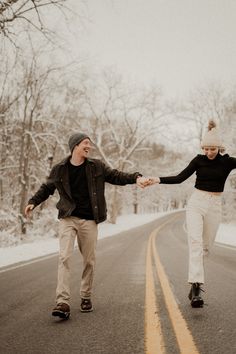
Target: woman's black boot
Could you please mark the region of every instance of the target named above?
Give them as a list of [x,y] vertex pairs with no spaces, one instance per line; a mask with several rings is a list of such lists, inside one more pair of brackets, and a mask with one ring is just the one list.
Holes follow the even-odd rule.
[[201,287],[199,283],[193,283],[192,285],[188,296],[190,301],[191,301],[191,305],[194,309],[195,308],[203,307],[204,302],[201,296],[201,292],[204,291]]

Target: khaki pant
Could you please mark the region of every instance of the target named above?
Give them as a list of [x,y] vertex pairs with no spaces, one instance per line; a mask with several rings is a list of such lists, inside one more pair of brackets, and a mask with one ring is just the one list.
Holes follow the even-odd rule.
[[78,247],[83,257],[83,269],[80,290],[80,296],[83,298],[90,298],[91,296],[94,273],[95,261],[95,257],[97,238],[97,224],[92,220],[86,220],[75,217],[68,217],[64,219],[60,219],[59,230],[59,240],[60,248],[59,253],[58,276],[58,280],[56,292],[56,302],[58,303],[63,302],[69,305],[70,299],[70,277],[71,257],[73,253],[75,238],[77,238]]
[[189,272],[188,279],[189,283],[204,283],[204,256],[209,254],[209,252],[214,242],[221,219],[221,196],[208,193],[196,189],[193,193],[189,200],[186,213],[186,219],[188,236],[189,254]]

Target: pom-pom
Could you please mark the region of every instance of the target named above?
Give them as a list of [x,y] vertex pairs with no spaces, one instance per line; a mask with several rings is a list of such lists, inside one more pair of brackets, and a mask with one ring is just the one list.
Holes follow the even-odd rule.
[[216,123],[212,120],[211,119],[208,123],[208,131],[209,131],[214,128],[216,127]]

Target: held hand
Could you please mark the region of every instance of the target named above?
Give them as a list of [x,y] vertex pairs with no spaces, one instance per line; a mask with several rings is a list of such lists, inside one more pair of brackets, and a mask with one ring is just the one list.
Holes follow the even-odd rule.
[[28,219],[30,217],[33,209],[34,209],[34,205],[32,204],[28,204],[25,209],[25,215]]
[[138,177],[136,181],[137,185],[142,188],[144,188],[148,186],[150,186],[154,184],[160,183],[160,181],[159,177]]
[[143,188],[149,185],[149,178],[145,177],[139,177],[136,179],[136,183],[139,187]]
[[149,185],[158,184],[160,183],[160,178],[158,177],[148,177],[149,181],[148,185],[151,186]]
[[137,185],[138,185],[142,188],[144,188],[148,186],[154,185],[155,184],[160,183],[160,181],[159,177],[138,177],[137,182],[136,180]]

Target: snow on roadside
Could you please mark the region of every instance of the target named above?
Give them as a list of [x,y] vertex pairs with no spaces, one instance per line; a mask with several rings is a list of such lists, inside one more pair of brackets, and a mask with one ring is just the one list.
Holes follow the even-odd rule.
[[[8,266],[17,263],[31,260],[35,258],[51,254],[58,252],[58,239],[52,237],[45,240],[36,237],[32,242],[26,243],[13,247],[0,248],[0,267]],[[117,224],[114,225],[106,222],[99,224],[98,233],[98,239],[114,235],[121,232],[144,224],[159,218],[168,213],[173,213],[174,212],[167,212],[167,213],[130,215],[125,215],[118,217]],[[217,236],[216,241],[224,244],[236,246],[236,223],[232,223],[230,224],[221,224]]]
[[[0,267],[5,267],[17,263],[31,260],[35,258],[40,257],[58,252],[59,246],[57,238],[53,237],[41,240],[40,237],[35,236],[35,238],[30,240],[30,242],[24,243],[16,246],[0,248]],[[162,216],[164,213],[159,213],[157,214],[129,215],[125,215],[117,218],[117,224],[111,224],[106,222],[99,224],[98,231],[98,239],[114,235],[121,232],[149,222]]]
[[216,242],[236,247],[236,222],[230,222],[232,223],[224,224],[220,224],[220,226],[218,230],[216,238]]

